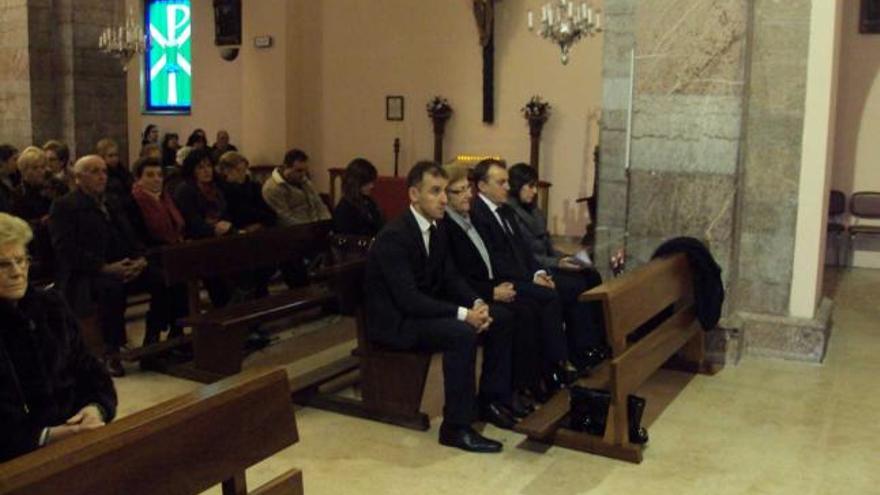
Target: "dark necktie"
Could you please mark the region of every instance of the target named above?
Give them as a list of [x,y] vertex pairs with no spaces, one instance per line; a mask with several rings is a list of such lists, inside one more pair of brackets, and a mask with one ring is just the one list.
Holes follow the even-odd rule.
[[428,250],[429,258],[433,256],[438,245],[437,232],[437,227],[432,224],[429,228],[429,235]]
[[510,208],[507,204],[502,204],[497,209],[502,225],[503,229],[508,236],[513,237],[513,233],[511,225],[510,212]]

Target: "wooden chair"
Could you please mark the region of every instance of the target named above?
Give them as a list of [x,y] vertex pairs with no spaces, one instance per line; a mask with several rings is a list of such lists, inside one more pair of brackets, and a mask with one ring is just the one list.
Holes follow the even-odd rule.
[[[641,462],[644,445],[631,444],[628,437],[627,396],[632,394],[659,368],[668,362],[672,368],[694,372],[707,372],[704,362],[704,334],[694,312],[691,269],[684,255],[680,254],[667,258],[654,260],[642,267],[592,289],[581,296],[581,300],[602,302],[607,340],[611,347],[613,356],[600,365],[591,375],[578,381],[580,386],[611,391],[611,402],[604,436],[600,437],[567,429],[563,425],[570,408],[569,391],[562,390],[540,409],[519,423],[515,429],[534,440],[637,463]],[[647,322],[671,306],[671,315],[651,331],[635,342],[628,338]]]
[[257,490],[248,493],[244,470],[299,441],[286,375],[282,370],[255,370],[200,389],[121,419],[99,429],[83,433],[0,465],[0,495],[114,495],[197,494],[221,483],[223,495],[291,495],[303,493],[302,472],[293,468]]

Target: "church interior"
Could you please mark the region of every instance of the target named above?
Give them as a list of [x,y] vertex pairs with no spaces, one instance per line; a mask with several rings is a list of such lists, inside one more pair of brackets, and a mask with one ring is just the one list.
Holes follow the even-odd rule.
[[[189,302],[181,333],[151,338],[152,290],[123,291],[125,341],[119,347],[116,418],[101,428],[43,446],[12,460],[0,460],[0,494],[66,493],[367,494],[878,494],[876,398],[871,384],[879,369],[880,240],[880,124],[880,0],[854,0],[323,0],[4,0],[0,6],[0,143],[17,150],[19,174],[28,148],[57,139],[69,147],[72,195],[80,186],[80,159],[102,151],[99,142],[108,137],[139,185],[151,145],[164,163],[166,135],[177,135],[181,146],[200,128],[207,146],[223,133],[268,203],[267,185],[285,182],[289,164],[306,162],[308,181],[327,206],[322,221],[232,232],[149,247],[149,261],[160,260],[163,286]],[[559,389],[510,430],[477,421],[476,431],[503,444],[500,454],[480,455],[438,444],[449,380],[441,353],[381,351],[367,335],[370,293],[364,289],[379,237],[338,236],[328,215],[347,197],[347,165],[357,157],[374,166],[372,196],[386,222],[420,210],[407,174],[423,160],[475,169],[487,159],[531,166],[552,249],[584,257],[604,282],[574,302],[599,301],[607,344],[602,360]],[[657,259],[656,248],[679,236],[698,239],[718,269],[724,304],[710,327],[698,325],[702,283],[684,257]],[[577,384],[610,390],[607,424],[598,436],[569,428],[569,390]],[[217,305],[212,283],[267,268],[265,293],[252,300],[236,289]],[[76,313],[85,346],[100,360],[108,334]],[[631,394],[648,398],[641,424],[650,432],[649,443],[634,441]],[[35,270],[40,253],[30,252],[30,283],[59,288],[60,281]],[[44,227],[57,252],[53,212],[32,222],[36,244]],[[291,283],[285,267],[294,251],[309,280]],[[642,337],[632,336],[659,310],[669,317]],[[223,152],[212,156],[216,173],[232,177]],[[436,246],[423,228],[427,265]],[[485,342],[475,369],[491,359]],[[478,178],[474,203],[485,197]]]

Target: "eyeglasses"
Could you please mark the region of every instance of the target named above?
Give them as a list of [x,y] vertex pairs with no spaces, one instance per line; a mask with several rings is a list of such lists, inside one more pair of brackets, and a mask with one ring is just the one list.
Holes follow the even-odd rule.
[[453,189],[449,188],[446,190],[447,194],[451,194],[456,195],[465,193],[468,189],[469,188]]
[[16,269],[26,270],[31,263],[32,259],[30,256],[0,259],[0,273],[11,274]]

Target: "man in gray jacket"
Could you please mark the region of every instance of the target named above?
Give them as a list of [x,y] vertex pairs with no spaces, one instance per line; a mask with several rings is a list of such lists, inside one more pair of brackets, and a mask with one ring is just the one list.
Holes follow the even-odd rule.
[[312,185],[308,177],[307,155],[299,149],[291,149],[285,155],[283,164],[279,166],[265,182],[262,191],[263,197],[268,205],[277,213],[279,224],[283,226],[295,225],[331,219],[331,215],[328,208]]

